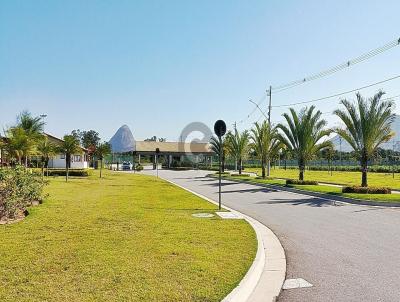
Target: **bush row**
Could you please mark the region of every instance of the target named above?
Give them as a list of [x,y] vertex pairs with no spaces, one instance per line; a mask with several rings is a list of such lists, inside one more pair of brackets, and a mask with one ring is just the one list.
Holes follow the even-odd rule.
[[[305,169],[311,171],[334,171],[355,172],[361,172],[361,167],[359,166],[330,166],[332,167],[326,166],[309,166]],[[396,173],[400,173],[400,167],[398,166],[393,167],[389,166],[383,166],[376,165],[368,167],[368,171],[370,172],[383,173],[392,173],[393,171]],[[289,166],[285,169],[298,169],[298,167],[296,166]]]
[[40,173],[33,172],[22,167],[18,166],[11,169],[0,169],[0,220],[4,218],[11,219],[15,218],[19,214],[26,211],[26,208],[34,202],[40,202],[43,197],[43,188],[46,183],[42,178]]
[[318,185],[318,183],[317,181],[305,180],[289,179],[286,180],[286,185]]
[[342,192],[345,193],[349,193],[368,194],[391,194],[391,189],[387,187],[370,187],[352,186],[347,186],[342,188]]
[[[69,176],[85,177],[89,176],[89,170],[87,169],[70,169],[69,172]],[[49,169],[48,171],[48,175],[51,176],[65,176],[66,174],[66,170],[64,169]],[[44,171],[45,175],[47,174],[46,170],[45,172]]]

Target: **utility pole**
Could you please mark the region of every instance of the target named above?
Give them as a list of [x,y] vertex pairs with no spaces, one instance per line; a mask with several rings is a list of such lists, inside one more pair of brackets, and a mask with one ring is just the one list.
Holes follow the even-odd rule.
[[272,105],[271,107],[272,97],[272,88],[270,84],[269,89],[269,98],[268,113],[268,123],[271,128],[271,111]]
[[340,150],[339,153],[340,151],[339,155],[340,157],[340,166],[342,166],[342,139],[339,135]]
[[[237,163],[238,165],[238,161],[235,155],[235,171],[237,171],[238,166]],[[236,122],[236,120],[233,125],[234,127],[235,133],[237,128]]]
[[[272,105],[271,107],[272,97],[272,88],[270,84],[269,89],[269,97],[268,114],[268,123],[270,130],[271,128],[271,111]],[[267,167],[267,176],[270,176],[270,170],[271,164],[270,159],[268,156]]]

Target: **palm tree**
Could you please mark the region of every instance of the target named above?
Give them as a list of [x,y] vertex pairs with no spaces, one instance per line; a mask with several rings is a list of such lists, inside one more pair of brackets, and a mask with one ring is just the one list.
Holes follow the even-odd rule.
[[345,110],[338,109],[333,112],[342,120],[346,128],[339,128],[334,130],[351,145],[360,161],[362,173],[362,179],[361,186],[366,187],[368,186],[367,176],[368,162],[372,157],[374,153],[381,144],[390,140],[394,135],[391,129],[391,125],[395,119],[394,106],[394,102],[391,100],[384,101],[380,98],[384,95],[384,91],[380,91],[372,97],[366,100],[358,93],[356,94],[357,102],[350,102],[344,99],[339,102],[345,107]]
[[81,153],[81,150],[78,139],[72,135],[66,135],[63,137],[63,141],[59,147],[58,146],[59,151],[65,155],[66,169],[66,182],[68,181],[70,164],[71,164],[71,157],[72,155],[77,153]]
[[[210,147],[213,152],[218,155],[219,158],[221,158],[222,173],[223,171],[224,173],[225,165],[226,147],[225,140],[222,136],[221,139],[221,144],[219,140],[216,136],[212,136],[210,140]],[[223,152],[220,154],[221,150]],[[221,145],[222,143],[222,147],[221,149]]]
[[262,177],[265,178],[266,176],[266,164],[267,166],[267,176],[270,176],[270,162],[273,157],[277,154],[280,147],[280,143],[277,137],[277,129],[270,126],[270,125],[266,120],[260,124],[258,123],[254,123],[254,128],[251,129],[251,138],[252,142],[251,146],[256,153],[259,158],[261,162],[262,172]]
[[107,142],[103,142],[105,143],[100,143],[96,148],[96,154],[100,161],[100,179],[102,176],[103,160],[105,156],[109,155],[111,152],[111,145]]
[[302,108],[298,113],[292,108],[290,108],[290,115],[284,112],[283,117],[285,118],[287,125],[280,123],[276,126],[284,133],[279,135],[279,139],[290,151],[293,155],[297,157],[299,169],[299,180],[304,180],[304,171],[307,163],[316,153],[325,148],[329,147],[333,144],[329,141],[319,142],[331,133],[331,129],[325,129],[327,122],[321,118],[321,111],[314,112],[316,106],[312,106],[309,108]]
[[30,112],[26,111],[22,111],[17,118],[17,127],[19,127],[25,130],[28,136],[29,135],[36,136],[36,137],[40,136],[43,132],[44,127],[45,123],[43,121],[41,117],[33,117]]
[[239,174],[243,173],[242,172],[242,161],[247,157],[249,149],[249,140],[250,136],[248,131],[246,130],[241,133],[235,127],[234,132],[235,133],[229,132],[228,133],[226,137],[226,144],[228,152],[234,157],[239,167]]
[[[17,120],[17,125],[13,128],[18,128],[22,129],[25,133],[28,140],[32,142],[34,146],[35,146],[42,136],[45,123],[43,121],[41,117],[33,117],[29,111],[23,111],[18,115]],[[34,150],[33,147],[30,151],[23,155],[25,163],[26,168],[28,164],[28,158]]]
[[[33,153],[35,149],[35,144],[33,140],[28,136],[25,130],[19,127],[14,127],[7,130],[6,133],[8,139],[8,143],[6,144],[5,148],[10,157],[17,160],[18,164],[22,165],[22,159]],[[25,164],[26,167],[26,161]]]
[[49,141],[47,136],[44,136],[39,142],[37,146],[37,151],[38,153],[41,157],[41,163],[42,179],[44,176],[44,168],[46,165],[46,171],[48,177],[48,167],[49,159],[55,155],[57,146]]

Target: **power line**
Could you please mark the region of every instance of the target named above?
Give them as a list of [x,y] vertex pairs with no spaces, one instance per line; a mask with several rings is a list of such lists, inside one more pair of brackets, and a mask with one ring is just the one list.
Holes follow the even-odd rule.
[[286,107],[316,102],[327,99],[336,97],[361,90],[371,87],[390,81],[400,78],[400,75],[390,78],[371,84],[361,87],[343,92],[323,97],[307,101],[304,101],[286,104],[272,106],[273,108]]
[[306,77],[284,84],[279,85],[275,87],[272,87],[273,92],[276,93],[286,90],[305,83],[311,81],[327,76],[347,68],[351,66],[365,61],[380,54],[400,45],[400,38],[392,41],[382,46],[372,50],[357,57],[353,59],[347,60],[347,61],[335,66],[328,69]]

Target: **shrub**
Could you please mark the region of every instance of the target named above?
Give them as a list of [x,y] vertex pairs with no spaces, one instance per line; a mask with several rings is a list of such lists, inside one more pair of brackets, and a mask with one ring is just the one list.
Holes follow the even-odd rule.
[[[221,172],[221,175],[230,175],[230,173],[228,172]],[[213,174],[219,175],[219,171],[217,172],[216,172]]]
[[391,189],[387,187],[370,187],[352,186],[347,186],[342,188],[342,192],[345,193],[349,193],[368,194],[391,194]]
[[136,172],[137,171],[142,171],[143,170],[143,166],[139,164],[135,167]]
[[32,205],[33,202],[40,202],[43,197],[43,188],[46,183],[47,182],[42,180],[40,173],[34,172],[18,166],[13,169],[4,169],[0,170],[0,219],[4,218],[11,219],[15,218],[20,213],[25,211],[28,206]]
[[249,177],[249,175],[247,174],[242,174],[235,173],[231,174],[231,176],[238,177]]
[[[87,169],[69,169],[69,176],[82,177],[88,177],[89,175],[89,170]],[[48,172],[48,175],[51,176],[65,176],[66,174],[66,170],[64,169],[49,169]],[[47,172],[45,171],[44,170],[45,176]]]
[[291,179],[287,179],[286,181],[286,185],[318,185],[318,183],[317,181],[303,180]]

